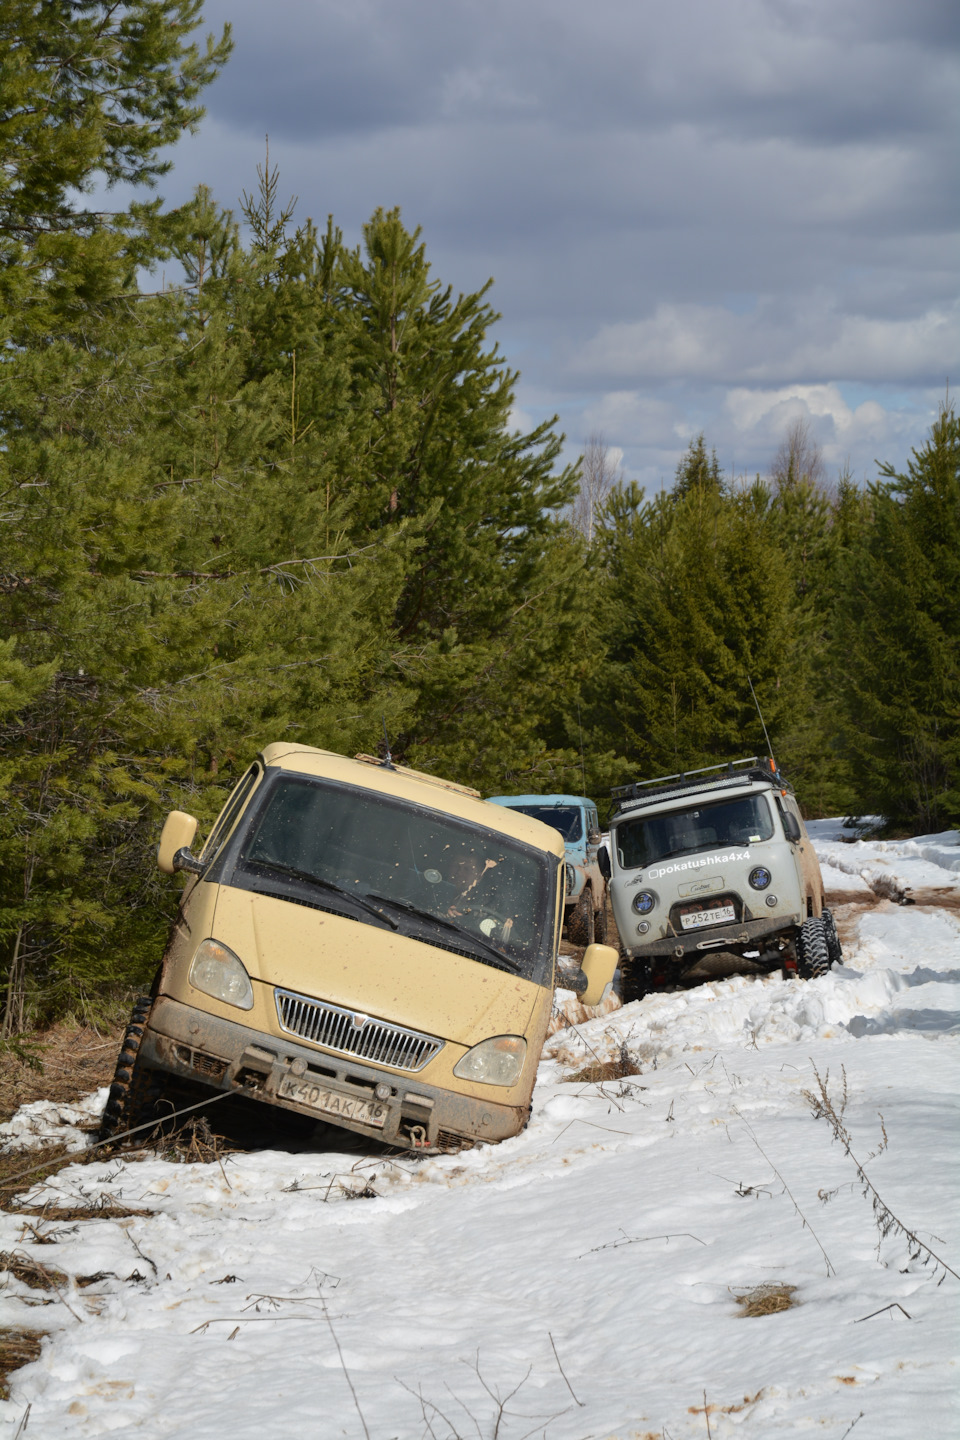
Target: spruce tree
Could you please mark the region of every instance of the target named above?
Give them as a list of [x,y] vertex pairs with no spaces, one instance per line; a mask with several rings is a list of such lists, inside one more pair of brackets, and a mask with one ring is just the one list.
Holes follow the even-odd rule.
[[868,519],[847,561],[840,642],[848,661],[846,691],[852,758],[862,807],[882,814],[889,825],[914,831],[935,831],[960,822],[960,544],[960,422],[952,405],[944,405],[925,445],[914,451],[904,474],[883,465],[880,481],[870,487]]

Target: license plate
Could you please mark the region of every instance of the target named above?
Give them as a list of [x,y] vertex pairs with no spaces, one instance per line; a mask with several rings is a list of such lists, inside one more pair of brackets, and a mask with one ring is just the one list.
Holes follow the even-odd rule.
[[689,930],[728,921],[735,921],[736,917],[734,906],[729,904],[684,914],[680,917],[683,930]]
[[287,1075],[281,1080],[278,1095],[329,1115],[382,1128],[387,1117],[387,1105],[375,1100],[363,1100],[327,1089],[315,1082]]

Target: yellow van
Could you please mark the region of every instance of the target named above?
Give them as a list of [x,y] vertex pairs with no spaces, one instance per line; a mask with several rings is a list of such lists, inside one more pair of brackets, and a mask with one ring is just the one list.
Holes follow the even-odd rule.
[[[348,758],[323,750],[278,742],[267,747],[238,782],[198,857],[190,849],[198,824],[193,817],[174,811],[164,825],[158,855],[160,870],[190,874],[151,996],[138,1002],[125,1036],[103,1120],[102,1138],[111,1138],[179,1101],[196,1099],[196,1085],[238,1093],[415,1151],[448,1151],[517,1134],[527,1122],[539,1056],[549,1019],[564,895],[564,843],[557,831],[516,811],[484,802],[475,791],[371,757]],[[597,1004],[616,967],[617,951],[594,944],[585,953],[577,979],[585,1004]]]

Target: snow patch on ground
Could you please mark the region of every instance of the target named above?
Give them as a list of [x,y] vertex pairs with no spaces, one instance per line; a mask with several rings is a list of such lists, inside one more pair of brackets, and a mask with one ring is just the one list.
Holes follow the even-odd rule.
[[91,1143],[91,1132],[96,1129],[108,1096],[108,1086],[88,1096],[70,1104],[47,1101],[37,1101],[20,1107],[9,1122],[0,1124],[0,1152],[6,1153],[41,1149],[56,1145],[64,1145],[70,1150],[82,1150]]
[[835,839],[818,838],[817,827],[828,827],[831,822],[808,822],[808,827],[820,860],[826,890],[859,889],[858,881],[875,892],[885,883],[908,892],[937,890],[960,895],[960,831],[950,831],[898,841],[861,841],[851,844]]

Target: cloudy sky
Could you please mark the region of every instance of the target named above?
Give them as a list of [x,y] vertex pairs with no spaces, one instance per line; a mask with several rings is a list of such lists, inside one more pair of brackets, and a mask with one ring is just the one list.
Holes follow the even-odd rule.
[[298,217],[333,215],[352,242],[374,207],[399,205],[409,226],[421,224],[437,277],[467,290],[494,276],[500,347],[520,374],[519,418],[532,421],[557,412],[574,455],[592,431],[623,452],[625,472],[653,489],[669,478],[690,437],[703,428],[727,472],[765,471],[790,420],[807,416],[833,472],[847,461],[858,479],[873,477],[877,458],[900,464],[923,437],[949,380],[960,380],[956,171],[960,9],[950,0],[404,0],[206,0],[205,25],[233,24],[236,53],[206,97],[208,114],[198,135],[182,142],[163,193],[176,203],[202,180],[230,205],[253,181],[267,131],[284,192],[299,194]]

